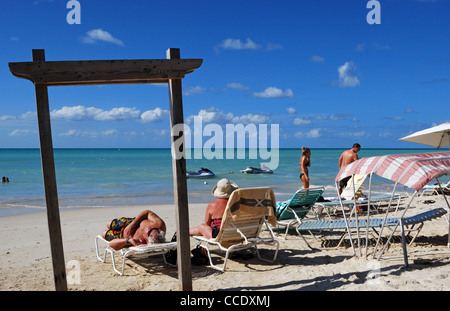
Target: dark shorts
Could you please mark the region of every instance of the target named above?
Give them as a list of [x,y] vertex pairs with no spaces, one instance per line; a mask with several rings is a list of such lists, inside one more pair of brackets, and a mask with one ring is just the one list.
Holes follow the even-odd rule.
[[105,235],[105,240],[110,241],[114,239],[122,239],[123,237],[123,232],[126,226],[127,226],[136,218],[132,218],[122,217],[121,218],[113,219],[111,223],[110,230],[107,231]]

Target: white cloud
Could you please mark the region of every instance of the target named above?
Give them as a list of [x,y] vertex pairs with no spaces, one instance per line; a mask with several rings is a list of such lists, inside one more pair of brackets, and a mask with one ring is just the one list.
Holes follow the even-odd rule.
[[312,123],[311,120],[298,117],[294,119],[293,123],[296,125],[307,125]]
[[232,118],[232,122],[235,124],[241,123],[244,124],[256,124],[267,123],[269,119],[267,116],[260,114],[248,114],[246,115],[239,116],[235,116]]
[[[261,114],[248,114],[239,116],[231,113],[226,113],[214,107],[209,108],[200,110],[196,116],[202,117],[202,123],[205,124],[211,123],[222,124],[255,124],[268,123],[269,121],[268,116]],[[195,115],[192,115],[186,118],[186,124],[193,124]]]
[[15,130],[14,130],[9,134],[7,135],[10,136],[24,136],[28,135],[32,133],[34,133],[34,131],[29,130],[17,129]]
[[108,111],[104,111],[100,109],[96,109],[96,110],[93,116],[95,120],[102,121],[113,121],[126,120],[135,119],[139,117],[140,113],[140,111],[135,108],[121,107],[119,108],[114,108]]
[[340,113],[338,114],[322,115],[318,115],[314,118],[317,120],[328,120],[337,121],[348,120],[349,118],[353,121],[358,121],[354,116],[353,118],[353,114],[347,113]]
[[158,107],[153,110],[145,111],[141,116],[141,120],[146,123],[153,123],[161,121],[170,114],[168,110],[164,110]]
[[8,115],[0,115],[0,121],[13,120],[17,119],[13,116],[9,115]]
[[350,137],[359,138],[365,136],[367,133],[363,130],[358,131],[354,131],[348,130],[350,131],[334,132],[334,136],[335,135],[339,137],[346,137],[346,138]]
[[23,114],[22,114],[20,118],[24,120],[35,120],[37,117],[37,112],[33,111],[28,111],[30,112],[27,112]]
[[85,107],[81,105],[77,106],[69,107],[65,106],[60,109],[51,111],[52,118],[56,119],[77,121],[84,120],[107,121],[119,121],[137,119],[140,117],[140,111],[135,108],[123,107],[118,108],[114,108],[108,111],[93,107]]
[[230,82],[232,83],[227,83],[226,87],[230,89],[235,89],[245,91],[249,89],[249,87],[244,85],[240,83],[234,82]]
[[227,50],[258,50],[263,48],[267,51],[279,50],[284,48],[282,44],[277,43],[267,42],[264,46],[255,42],[248,37],[245,42],[240,39],[227,38],[215,47],[216,51],[220,49]]
[[317,55],[314,55],[310,57],[310,61],[313,62],[325,62],[325,58],[322,57]]
[[244,42],[243,42],[239,39],[233,39],[229,38],[224,40],[217,46],[220,48],[230,50],[255,50],[260,48],[261,46],[253,41],[249,38]]
[[286,109],[289,115],[290,113],[291,115],[296,113],[296,109],[292,107],[289,107]]
[[120,46],[124,46],[124,43],[120,40],[114,37],[108,32],[104,30],[100,29],[95,29],[88,31],[85,36],[84,35],[81,39],[83,43],[92,44],[96,43],[100,41],[111,43]]
[[206,87],[196,86],[194,87],[187,88],[183,90],[183,95],[188,96],[195,94],[204,94],[206,91]]
[[319,128],[315,129],[311,129],[310,131],[306,132],[296,132],[294,136],[297,138],[319,138],[323,135],[319,132],[321,132],[321,129]]
[[268,98],[276,98],[293,97],[293,92],[291,89],[287,89],[287,90],[283,92],[282,90],[275,87],[268,87],[262,92],[257,92],[253,93],[254,98],[255,97]]
[[66,137],[76,137],[89,138],[108,137],[117,135],[117,130],[113,129],[101,131],[93,130],[69,130],[66,132],[59,134],[59,136]]
[[353,62],[350,61],[348,62],[338,68],[339,77],[339,81],[338,82],[339,87],[355,87],[360,85],[360,81],[357,77],[353,75],[353,73],[356,69],[356,67]]
[[169,115],[169,110],[164,110],[158,107],[153,110],[144,111],[141,115],[140,111],[135,108],[125,107],[112,108],[111,110],[105,110],[94,107],[85,107],[81,105],[77,106],[69,107],[65,106],[60,109],[53,110],[51,113],[51,117],[56,120],[79,121],[91,120],[104,122],[111,121],[109,122],[118,121],[127,121],[132,120],[141,121],[145,123],[153,123],[161,121]]

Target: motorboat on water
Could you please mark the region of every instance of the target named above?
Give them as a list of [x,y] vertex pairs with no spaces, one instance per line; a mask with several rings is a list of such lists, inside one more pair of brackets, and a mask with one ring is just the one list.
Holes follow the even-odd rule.
[[244,170],[240,170],[241,173],[250,174],[260,174],[265,173],[272,174],[273,172],[271,169],[264,165],[263,165],[259,168],[257,168],[249,166]]
[[187,171],[186,176],[187,174],[187,178],[209,178],[215,176],[215,175],[211,170],[202,167],[200,170],[196,171]]

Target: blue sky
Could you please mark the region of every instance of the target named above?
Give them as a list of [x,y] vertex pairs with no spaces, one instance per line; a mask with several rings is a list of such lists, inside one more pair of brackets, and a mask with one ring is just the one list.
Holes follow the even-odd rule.
[[[23,62],[32,60],[31,49],[45,49],[47,60],[132,59],[163,59],[168,48],[180,48],[182,58],[203,58],[202,66],[183,80],[184,116],[187,122],[195,116],[203,115],[203,123],[279,124],[280,147],[346,148],[357,142],[366,147],[408,148],[424,146],[397,140],[411,133],[450,120],[450,0],[380,0],[381,24],[368,24],[366,17],[369,12],[366,0],[269,1],[265,0],[191,1],[158,1],[80,0],[81,24],[68,24],[66,18],[69,11],[66,0],[2,0],[0,4],[0,65],[0,148],[18,148],[39,147],[34,87],[31,82],[14,77],[9,71],[8,62]],[[54,148],[75,147],[170,147],[170,129],[168,91],[165,85],[114,85],[97,86],[50,87],[49,92]]]

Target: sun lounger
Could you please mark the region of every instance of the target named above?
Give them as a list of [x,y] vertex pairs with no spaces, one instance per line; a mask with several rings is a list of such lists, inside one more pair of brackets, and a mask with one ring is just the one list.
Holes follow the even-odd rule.
[[[401,197],[398,193],[393,195],[388,193],[382,193],[380,194],[372,194],[370,198],[370,206],[372,210],[378,211],[381,204],[383,202],[389,201],[392,197],[393,200],[397,200],[397,209],[398,209]],[[315,205],[321,207],[329,216],[331,211],[335,212],[340,206],[340,200],[333,200],[335,201],[323,202],[317,202]],[[359,197],[356,201],[357,206],[364,208],[368,206],[368,198],[364,197]],[[355,204],[355,199],[349,200],[342,200],[342,205],[345,207],[354,206]]]
[[[275,261],[278,253],[279,243],[275,238],[272,231],[267,223],[276,224],[275,210],[275,197],[271,188],[241,188],[233,192],[229,199],[223,216],[220,230],[218,234],[215,238],[209,239],[199,236],[193,236],[200,242],[199,246],[206,249],[211,267],[221,271],[225,270],[229,256],[233,251],[247,249],[255,247],[258,258],[265,261],[271,262]],[[222,267],[213,264],[210,247],[217,246],[220,250],[225,252],[224,262]],[[265,259],[260,256],[258,246],[263,244],[270,245],[276,248],[272,259]],[[264,224],[268,230],[269,237],[261,237],[260,233]]]
[[431,194],[439,194],[441,190],[442,191],[445,193],[450,193],[450,181],[445,184],[445,183],[436,184],[432,185],[425,185],[422,189],[422,193],[421,191],[420,195],[424,195],[425,192],[431,192]]
[[[343,218],[342,220],[338,220],[306,221],[301,223],[296,229],[299,235],[302,236],[301,231],[307,231],[314,236],[313,231],[348,229],[346,222]],[[445,215],[447,212],[443,207],[431,210],[416,215],[403,218],[401,222],[403,226],[412,226],[420,223],[420,227],[415,229],[417,232],[415,236],[410,243],[411,245],[420,232],[425,222]],[[347,220],[349,229],[364,228],[382,228],[384,220],[383,218],[370,218],[367,226],[367,219],[351,220]],[[400,220],[400,218],[387,218],[384,226],[395,227]],[[338,247],[341,244],[348,232],[345,232],[341,238]]]
[[309,212],[325,190],[324,187],[318,187],[316,188],[300,189],[293,195],[291,199],[281,202],[276,202],[277,226],[287,227],[284,236],[285,240],[289,229],[295,225],[302,222],[301,221]]
[[[109,246],[109,242],[102,237],[98,235],[95,239],[96,255],[99,261],[105,263],[107,254],[108,253],[110,254],[114,271],[120,275],[123,275],[125,266],[126,259],[131,256],[136,257],[150,256],[159,255],[165,255],[168,251],[177,249],[177,242],[160,243],[143,245],[135,246],[124,248],[118,251],[114,250]],[[119,254],[122,258],[122,266],[121,271],[117,269],[115,261],[115,254]],[[103,259],[100,254],[99,240],[105,244],[105,249],[103,255]],[[174,266],[174,265],[167,262],[165,256],[163,256],[165,263]]]

